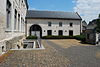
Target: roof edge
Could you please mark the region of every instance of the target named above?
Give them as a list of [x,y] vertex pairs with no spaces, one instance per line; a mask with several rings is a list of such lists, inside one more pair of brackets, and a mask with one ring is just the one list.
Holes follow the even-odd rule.
[[26,19],[57,19],[68,20],[81,20],[81,19],[69,18],[46,18],[48,17],[44,18],[39,17],[41,18],[37,17],[33,18],[34,17],[26,17]]
[[75,13],[80,17],[81,21],[82,19],[78,12]]

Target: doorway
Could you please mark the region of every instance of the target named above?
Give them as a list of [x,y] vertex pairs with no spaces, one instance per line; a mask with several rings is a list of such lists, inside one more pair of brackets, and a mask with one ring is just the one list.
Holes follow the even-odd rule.
[[47,34],[50,35],[52,35],[52,30],[47,30]]
[[58,35],[62,36],[63,35],[63,31],[61,30],[59,30],[58,33]]
[[73,36],[73,30],[69,30],[69,36]]
[[40,38],[42,37],[42,29],[39,25],[35,24],[31,26],[30,29],[30,35],[36,36]]

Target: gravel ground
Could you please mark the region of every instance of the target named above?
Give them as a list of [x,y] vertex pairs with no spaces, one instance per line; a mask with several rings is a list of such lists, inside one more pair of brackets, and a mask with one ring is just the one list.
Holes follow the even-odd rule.
[[14,51],[13,50],[13,54],[12,52],[11,55],[6,58],[1,64],[0,62],[0,67],[69,67],[70,65],[70,61],[62,55],[60,54],[59,53],[57,50],[50,46],[44,41],[42,42],[44,46],[46,49],[44,50],[20,50],[16,51],[18,50]]
[[78,42],[80,41],[74,40],[48,40],[45,42],[49,43],[47,44],[55,48],[59,53],[59,54],[63,55],[63,56],[71,61],[71,63],[69,67],[100,67],[100,46],[93,46],[92,44],[92,46],[88,44],[82,44]]
[[0,67],[100,67],[100,48],[99,46],[95,46],[88,44],[82,44],[78,41],[73,39],[69,40],[71,39],[66,39],[62,40],[42,40],[42,43],[46,49],[44,50],[20,50],[16,51],[18,50],[13,51],[13,53],[12,53],[6,58],[4,60],[1,64],[0,62]]

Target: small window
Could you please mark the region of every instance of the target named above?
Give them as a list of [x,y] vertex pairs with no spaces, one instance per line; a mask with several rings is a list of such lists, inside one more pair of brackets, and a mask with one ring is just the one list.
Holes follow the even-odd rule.
[[59,27],[62,27],[62,22],[59,22]]
[[70,23],[70,27],[73,27],[73,23]]
[[64,31],[67,32],[67,30]]
[[2,46],[2,52],[4,52],[4,46]]
[[48,22],[48,26],[51,26],[51,22]]
[[56,30],[53,31],[56,32]]

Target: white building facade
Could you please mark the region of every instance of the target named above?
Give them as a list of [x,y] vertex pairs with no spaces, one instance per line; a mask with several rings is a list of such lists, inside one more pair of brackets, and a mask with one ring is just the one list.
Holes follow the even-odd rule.
[[81,26],[81,18],[78,13],[70,12],[64,12],[50,11],[35,11],[29,10],[27,14],[26,21],[26,36],[32,35],[36,35],[35,34],[39,36],[40,35],[41,37],[49,35],[53,35],[58,36],[58,35],[67,36],[71,36],[80,35],[81,31],[82,31]]
[[3,52],[5,52],[11,49],[16,48],[16,47],[21,45],[22,44],[18,45],[18,43],[22,43],[21,42],[24,37],[25,33],[25,20],[26,14],[28,7],[27,0],[1,0],[0,3],[0,32],[1,30],[0,35],[0,54]]

